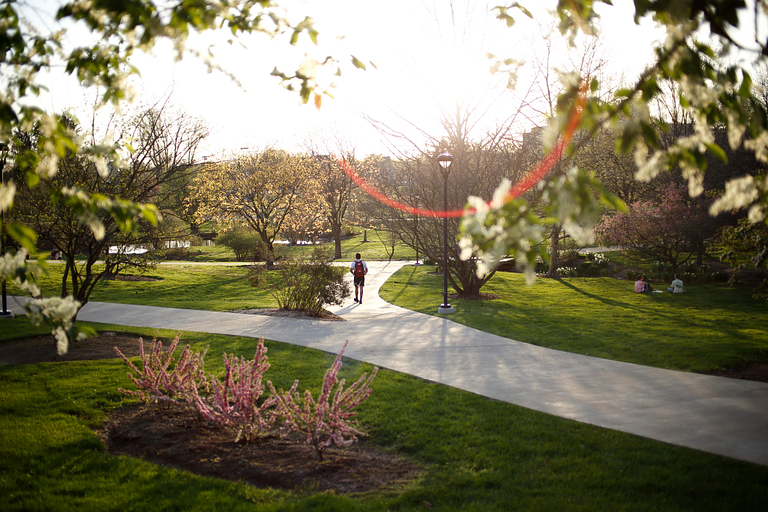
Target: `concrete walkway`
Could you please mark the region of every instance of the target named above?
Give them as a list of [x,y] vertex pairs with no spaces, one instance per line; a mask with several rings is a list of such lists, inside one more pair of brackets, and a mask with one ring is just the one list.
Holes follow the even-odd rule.
[[[768,384],[672,371],[589,357],[543,348],[475,330],[442,318],[420,314],[391,305],[378,297],[378,289],[391,274],[409,262],[370,262],[363,305],[353,304],[351,297],[344,305],[330,309],[347,321],[337,322],[90,302],[77,317],[82,320],[123,325],[216,333],[265,338],[337,353],[349,339],[348,357],[557,416],[768,466]],[[435,309],[439,304],[441,297],[435,297]]]

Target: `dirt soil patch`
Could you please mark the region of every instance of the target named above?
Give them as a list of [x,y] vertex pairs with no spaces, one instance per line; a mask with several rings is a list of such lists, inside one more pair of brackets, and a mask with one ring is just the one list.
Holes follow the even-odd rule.
[[112,276],[106,276],[102,279],[111,280],[133,282],[155,282],[162,281],[162,278],[142,275],[127,275],[120,274]]
[[[118,409],[108,416],[98,434],[110,453],[133,456],[158,464],[188,471],[201,475],[242,482],[253,486],[277,488],[307,493],[321,492],[348,493],[382,492],[399,487],[418,477],[421,468],[409,460],[365,443],[364,439],[347,449],[328,449],[321,463],[313,451],[296,437],[269,437],[250,444],[235,443],[235,433],[207,422],[199,421],[195,412],[182,406],[161,407],[154,404]],[[117,357],[113,347],[117,346],[127,357],[139,356],[138,335],[103,331],[99,336],[71,344],[68,354],[57,356],[55,341],[51,335],[0,343],[0,364],[32,364],[42,362],[106,359]]]
[[259,308],[257,309],[251,309],[231,311],[233,313],[273,316],[293,318],[302,318],[326,321],[346,321],[341,317],[323,309],[318,316],[309,314],[303,311],[293,310],[288,310],[276,308]]
[[[101,332],[96,336],[70,344],[68,353],[63,356],[58,356],[56,348],[56,342],[52,335],[40,336],[32,338],[11,341],[0,344],[0,364],[32,364],[44,362],[54,362],[119,358],[113,347],[117,347],[128,357],[139,356],[138,336],[134,334],[125,334],[113,332]],[[151,341],[150,337],[144,341]]]
[[318,492],[332,492],[340,494],[393,490],[418,476],[420,468],[408,460],[367,445],[363,442],[346,449],[327,449],[321,463],[313,451],[297,438],[268,437],[248,444],[235,443],[232,431],[196,419],[196,413],[180,405],[165,409],[150,405],[118,410],[110,416],[99,433],[110,453],[139,457],[154,463],[186,470],[201,475],[241,482],[258,487],[270,487],[309,493]]
[[755,381],[768,383],[768,362],[757,362],[755,363],[749,363],[733,369],[725,370],[714,370],[706,372],[706,374],[730,378]]

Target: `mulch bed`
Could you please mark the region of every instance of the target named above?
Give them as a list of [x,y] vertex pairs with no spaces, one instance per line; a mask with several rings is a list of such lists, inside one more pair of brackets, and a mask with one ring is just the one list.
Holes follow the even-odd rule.
[[326,310],[322,310],[319,315],[316,316],[303,311],[293,310],[287,310],[275,308],[260,308],[256,309],[251,309],[231,311],[231,312],[235,313],[259,315],[284,317],[293,318],[303,318],[327,321],[346,321],[345,319]]
[[396,488],[419,476],[420,468],[408,460],[367,445],[363,442],[346,449],[328,449],[324,454],[324,460],[320,462],[315,452],[297,438],[269,436],[248,444],[236,443],[234,432],[207,422],[198,421],[194,411],[179,405],[164,409],[154,405],[120,409],[112,414],[98,433],[110,453],[137,457],[158,464],[173,467],[206,476],[241,482],[258,487],[267,487],[306,492],[362,493]]

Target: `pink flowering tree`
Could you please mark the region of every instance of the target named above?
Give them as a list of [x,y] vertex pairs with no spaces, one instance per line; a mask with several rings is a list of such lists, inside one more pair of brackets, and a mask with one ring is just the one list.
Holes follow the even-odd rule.
[[626,213],[619,212],[613,215],[605,215],[596,226],[595,231],[598,243],[605,245],[616,245],[624,247],[633,257],[645,262],[669,262],[674,272],[681,265],[687,262],[702,251],[706,227],[712,222],[706,211],[711,201],[705,197],[691,199],[681,187],[671,184],[661,190],[657,200],[639,201],[629,205]]
[[263,337],[259,341],[253,360],[249,360],[230,355],[223,354],[225,370],[221,379],[210,376],[211,395],[203,398],[195,391],[195,405],[199,413],[207,420],[235,431],[237,435],[236,441],[243,440],[251,442],[270,430],[275,418],[273,408],[276,400],[272,397],[260,400],[264,390],[263,375],[269,367]]
[[201,353],[192,351],[188,344],[177,360],[174,354],[180,340],[179,332],[165,351],[161,342],[154,339],[149,351],[145,351],[143,338],[139,338],[140,356],[142,363],[141,369],[137,368],[116,346],[115,350],[128,366],[130,370],[128,377],[138,389],[134,391],[117,388],[120,392],[141,398],[145,402],[176,402],[180,400],[187,403],[192,403],[192,397],[198,394],[198,390],[205,387],[207,379],[204,369],[204,360],[208,347]]
[[368,398],[371,393],[370,385],[379,370],[375,367],[370,376],[363,374],[350,388],[344,389],[345,379],[339,380],[337,375],[342,365],[341,358],[348,345],[347,341],[323,379],[322,389],[316,401],[309,390],[305,391],[303,398],[297,393],[298,380],[296,380],[290,390],[277,392],[270,381],[268,382],[272,395],[277,400],[277,413],[284,418],[286,427],[306,436],[306,444],[313,448],[322,462],[325,450],[334,445],[345,447],[350,445],[358,440],[357,436],[365,434],[357,429],[354,409]]

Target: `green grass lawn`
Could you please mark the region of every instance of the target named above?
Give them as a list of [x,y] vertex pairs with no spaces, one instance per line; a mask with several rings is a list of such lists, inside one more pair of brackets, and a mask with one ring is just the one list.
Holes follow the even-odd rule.
[[[385,247],[375,230],[368,230],[367,241],[364,241],[365,237],[362,231],[357,234],[342,238],[342,261],[350,261],[354,259],[356,253],[360,253],[365,260],[388,260],[389,256]],[[198,262],[232,262],[236,261],[234,253],[231,249],[221,245],[214,246],[196,246],[190,247],[191,256],[187,261]],[[275,249],[279,253],[295,256],[310,252],[314,246],[304,245],[289,246],[281,244],[276,244]],[[397,241],[392,259],[403,259],[408,260],[415,259],[416,255],[415,250]],[[332,254],[335,245],[331,242],[319,244]],[[386,235],[382,234],[385,243],[387,242]]]
[[[410,458],[425,468],[419,480],[393,491],[362,496],[340,496],[255,488],[163,467],[133,458],[107,454],[93,430],[112,409],[136,403],[118,392],[117,387],[130,387],[125,366],[117,359],[111,360],[0,366],[0,510],[229,510],[287,511],[392,510],[490,511],[495,510],[730,510],[739,511],[764,510],[768,486],[768,468],[553,417],[391,371],[381,371],[373,384],[371,397],[358,411],[364,429],[370,434],[368,442]],[[316,391],[332,358],[323,352],[267,341],[271,366],[266,376],[279,387],[288,387],[294,378]],[[222,351],[252,357],[256,339],[184,332],[181,340],[199,348],[211,344],[206,366],[211,371],[220,370]],[[22,316],[2,325],[0,343],[36,331]],[[347,360],[341,374],[350,381],[370,366]],[[139,332],[150,338],[154,331],[109,325],[91,324],[103,330]],[[159,332],[166,340],[175,333]]]
[[[102,280],[91,295],[90,300],[99,301],[217,311],[228,311],[278,306],[267,289],[258,289],[251,286],[246,279],[247,269],[237,266],[209,265],[159,265],[140,276],[147,278],[160,279],[155,281]],[[49,264],[47,274],[39,279],[39,285],[46,296],[54,296],[60,294],[60,282],[64,265]],[[20,290],[12,284],[8,286],[8,294],[21,294]],[[125,275],[138,275],[126,271]]]
[[[689,371],[702,371],[719,368],[729,368],[752,361],[768,361],[768,306],[764,301],[753,299],[751,289],[730,287],[720,284],[686,286],[687,293],[680,295],[665,293],[635,294],[632,282],[606,278],[570,278],[554,279],[538,278],[533,286],[527,286],[521,274],[497,272],[481,291],[499,298],[480,301],[450,299],[457,312],[448,316],[451,320],[492,333],[541,346],[576,353],[658,367]],[[382,298],[399,306],[435,316],[443,294],[443,277],[433,274],[435,267],[402,267],[379,291]]]
[[[746,362],[768,361],[768,326],[765,320],[768,307],[763,301],[753,299],[751,289],[732,288],[722,284],[688,285],[684,295],[632,293],[633,283],[609,278],[589,278],[537,279],[533,287],[526,286],[520,274],[498,272],[482,290],[499,298],[484,301],[450,300],[458,312],[449,316],[453,321],[513,339],[560,350],[652,366],[688,371],[702,371],[735,367]],[[245,280],[246,268],[226,266],[161,265],[146,274],[161,281],[103,281],[94,292],[90,300],[218,311],[227,311],[278,306],[268,290],[254,288]],[[381,289],[381,297],[397,305],[435,316],[442,298],[442,276],[432,275],[434,266],[407,266],[394,275]],[[61,266],[51,264],[48,276],[40,281],[47,295],[58,295]],[[12,285],[8,293],[19,293]]]
[[[368,230],[366,243],[363,233],[360,233],[342,240],[342,260],[347,261],[351,261],[355,259],[355,254],[359,252],[364,260],[388,260],[389,258],[386,247],[380,240],[375,230]],[[407,246],[401,242],[396,243],[394,254],[393,253],[392,260],[415,260],[416,256],[415,250]],[[387,241],[386,236],[382,234],[385,242]],[[422,253],[419,258],[424,258]]]

